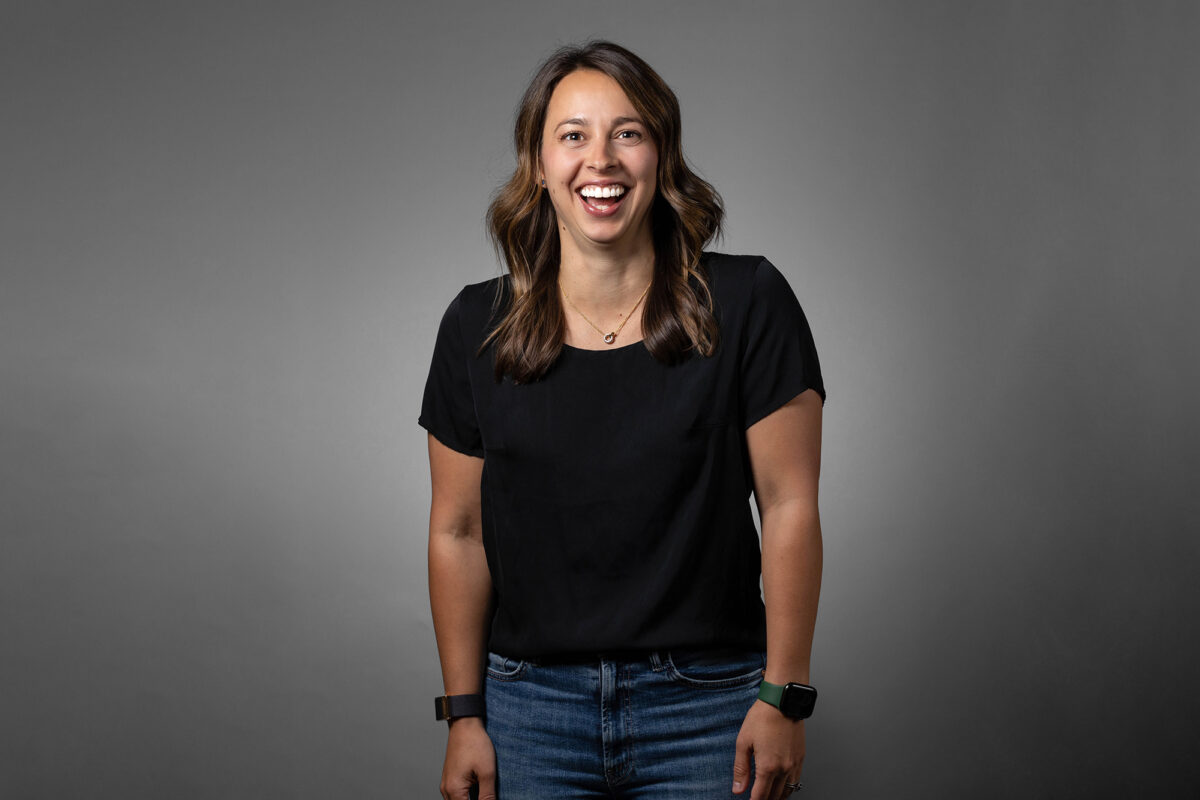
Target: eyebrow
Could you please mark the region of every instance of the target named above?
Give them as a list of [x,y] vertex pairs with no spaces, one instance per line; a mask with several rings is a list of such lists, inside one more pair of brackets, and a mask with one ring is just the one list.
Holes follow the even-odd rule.
[[[623,116],[613,119],[612,125],[617,126],[629,123],[645,124],[639,117],[629,117]],[[555,130],[566,125],[575,125],[586,126],[587,120],[581,117],[573,117],[559,123],[556,127]]]

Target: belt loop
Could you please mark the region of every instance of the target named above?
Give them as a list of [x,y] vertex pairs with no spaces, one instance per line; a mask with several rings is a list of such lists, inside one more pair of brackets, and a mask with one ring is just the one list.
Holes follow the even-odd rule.
[[658,651],[654,651],[650,653],[649,659],[653,671],[659,671],[663,668],[662,659]]

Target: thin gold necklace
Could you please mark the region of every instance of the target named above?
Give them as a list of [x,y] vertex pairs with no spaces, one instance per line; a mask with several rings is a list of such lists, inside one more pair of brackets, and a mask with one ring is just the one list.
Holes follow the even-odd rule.
[[618,335],[632,316],[633,313],[641,303],[653,283],[653,279],[646,287],[629,313],[615,330],[608,333],[606,333],[586,316],[572,301],[560,281],[559,287],[567,301],[576,312],[580,314],[595,330],[603,336],[604,342],[611,345],[615,342]]

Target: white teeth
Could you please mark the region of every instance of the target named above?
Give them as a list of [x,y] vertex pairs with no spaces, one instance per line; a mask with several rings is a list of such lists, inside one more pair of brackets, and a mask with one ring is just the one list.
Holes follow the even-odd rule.
[[602,186],[589,185],[581,188],[580,194],[586,197],[598,198],[619,197],[625,193],[625,187],[617,185]]

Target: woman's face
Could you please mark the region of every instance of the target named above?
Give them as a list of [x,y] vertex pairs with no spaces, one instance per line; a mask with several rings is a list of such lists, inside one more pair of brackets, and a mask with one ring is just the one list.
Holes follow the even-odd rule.
[[564,252],[571,246],[580,251],[652,247],[650,212],[656,192],[657,148],[640,116],[619,85],[606,74],[593,70],[577,70],[561,79],[551,97],[546,113],[539,162],[546,187],[557,214]]

